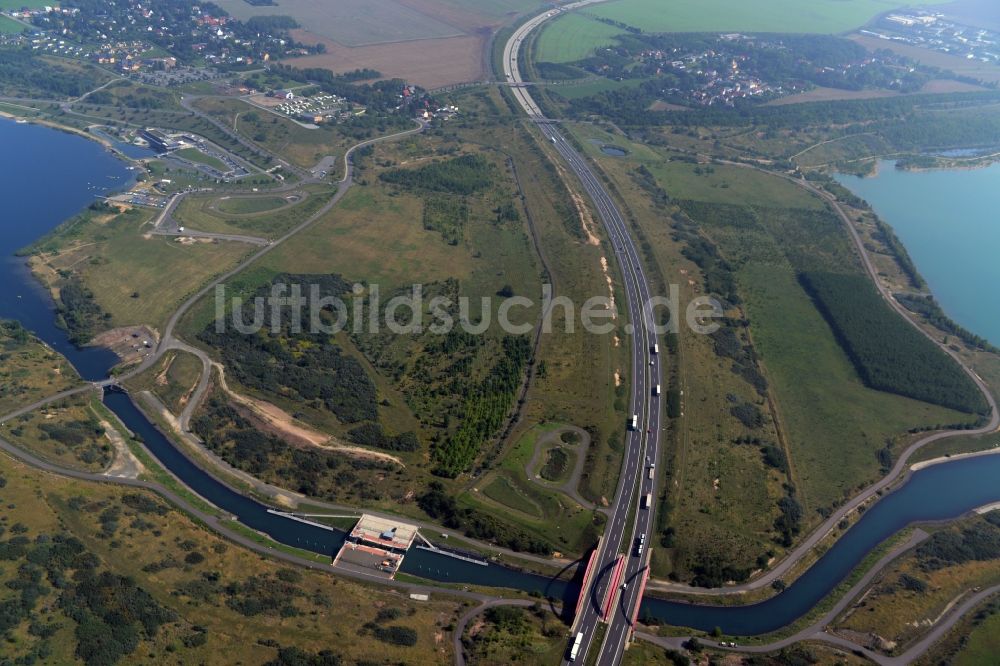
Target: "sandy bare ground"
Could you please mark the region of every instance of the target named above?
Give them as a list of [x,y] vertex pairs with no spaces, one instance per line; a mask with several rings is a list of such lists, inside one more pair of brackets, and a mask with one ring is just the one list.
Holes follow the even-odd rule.
[[146,469],[129,449],[121,433],[109,422],[101,419],[100,424],[104,430],[106,436],[111,443],[115,451],[115,455],[112,463],[104,474],[112,477],[137,479]]
[[285,62],[295,67],[320,67],[339,73],[362,68],[370,68],[381,72],[385,78],[400,78],[419,86],[430,89],[485,79],[483,54],[489,35],[489,29],[480,34],[354,47],[344,46],[320,35],[303,30],[292,31],[296,40],[305,43],[324,43],[328,52],[324,54],[296,58]]
[[243,415],[260,422],[276,435],[287,439],[292,443],[324,449],[356,457],[391,462],[405,468],[404,463],[397,457],[384,453],[345,444],[326,434],[308,427],[296,421],[294,417],[272,403],[236,393],[229,388],[226,382],[223,367],[218,364],[213,364],[218,371],[221,387],[227,395],[238,407],[242,407]]
[[[159,343],[159,333],[151,327],[144,325],[122,327],[108,330],[97,335],[89,344],[110,349],[125,363],[132,363],[141,360],[153,348]],[[146,347],[144,343],[148,341],[151,347]]]

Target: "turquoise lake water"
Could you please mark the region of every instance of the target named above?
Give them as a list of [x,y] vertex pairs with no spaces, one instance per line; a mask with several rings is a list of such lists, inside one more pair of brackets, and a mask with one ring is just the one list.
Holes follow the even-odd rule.
[[892,162],[881,162],[877,177],[836,176],[839,182],[870,203],[877,214],[895,229],[936,298],[949,316],[964,327],[1000,346],[1000,292],[996,288],[1000,281],[1000,164],[973,170],[946,170],[914,172],[896,170]]

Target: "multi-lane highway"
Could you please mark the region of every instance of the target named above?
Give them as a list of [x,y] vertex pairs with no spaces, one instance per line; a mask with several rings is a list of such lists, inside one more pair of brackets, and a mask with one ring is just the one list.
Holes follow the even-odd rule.
[[[637,424],[627,432],[627,445],[621,475],[603,540],[595,557],[593,582],[578,612],[575,630],[583,636],[573,662],[584,663],[590,650],[598,650],[597,664],[612,665],[619,664],[630,633],[632,620],[641,599],[641,585],[648,562],[649,544],[652,537],[654,504],[646,508],[645,496],[650,495],[655,503],[657,470],[653,465],[658,460],[661,429],[659,387],[662,375],[660,353],[654,353],[654,345],[658,345],[651,308],[650,289],[637,250],[623,218],[611,197],[582,156],[567,142],[554,123],[545,118],[522,80],[518,61],[521,47],[528,34],[556,15],[601,0],[585,0],[535,17],[520,26],[507,42],[503,55],[504,75],[516,100],[579,179],[594,205],[611,242],[613,252],[621,271],[628,310],[631,320],[632,380],[631,413],[637,416]],[[603,641],[595,643],[595,636],[602,620],[608,622]],[[621,576],[613,576],[619,557],[625,558]],[[601,616],[609,598],[615,602],[606,618]],[[643,545],[641,551],[636,547],[641,538]]]

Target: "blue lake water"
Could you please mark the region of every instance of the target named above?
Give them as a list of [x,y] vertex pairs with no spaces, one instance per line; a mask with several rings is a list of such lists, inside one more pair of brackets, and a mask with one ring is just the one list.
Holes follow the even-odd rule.
[[868,201],[879,216],[893,227],[945,312],[962,326],[1000,346],[1000,271],[1000,163],[981,169],[968,170],[902,171],[895,169],[893,162],[881,162],[877,176],[868,178],[840,175],[836,179],[857,195]]
[[[65,355],[87,378],[102,378],[115,359],[110,353],[97,350],[77,351],[54,324],[52,302],[47,293],[36,286],[21,260],[11,257],[12,252],[32,242],[102,194],[126,186],[132,174],[97,143],[46,128],[0,121],[0,252],[0,317],[16,318]],[[810,570],[778,596],[760,604],[744,607],[710,607],[644,598],[642,612],[668,623],[708,630],[717,626],[730,635],[746,635],[771,631],[792,622],[817,604],[874,548],[906,526],[921,521],[954,518],[984,504],[1000,501],[1000,455],[986,458],[955,461],[917,472],[905,485],[876,504]],[[329,555],[343,542],[344,534],[269,515],[265,506],[238,493],[195,465],[146,419],[125,394],[111,392],[104,401],[132,431],[141,437],[155,457],[190,488],[239,520],[285,544]],[[483,567],[414,548],[405,558],[402,571],[433,580],[514,588],[544,594],[571,604],[580,590],[578,579],[569,582],[521,572],[493,564]]]
[[133,182],[134,172],[101,145],[83,137],[32,124],[19,124],[0,117],[0,264],[0,317],[18,320],[55,349],[66,356],[86,379],[103,378],[116,358],[110,351],[95,348],[77,349],[55,324],[53,303],[49,295],[31,275],[25,264],[25,259],[13,256],[16,251],[30,244],[103,195],[125,189]]

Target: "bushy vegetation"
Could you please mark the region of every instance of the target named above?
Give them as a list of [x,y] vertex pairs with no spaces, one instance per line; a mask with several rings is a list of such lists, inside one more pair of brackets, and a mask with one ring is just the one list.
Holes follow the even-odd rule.
[[801,284],[813,298],[856,368],[863,381],[870,387],[970,413],[984,413],[988,406],[975,384],[950,357],[888,307],[865,276],[819,272],[800,274]]
[[326,449],[294,447],[278,437],[261,431],[218,396],[212,396],[206,403],[202,410],[192,421],[192,430],[202,438],[210,449],[234,466],[264,479],[310,496],[336,501],[350,498],[377,499],[382,496],[378,485],[364,474],[369,471],[382,472],[395,469],[394,465],[361,458],[352,458]]
[[924,543],[918,547],[917,552],[921,568],[926,571],[933,571],[947,567],[974,561],[988,561],[1000,558],[1000,514],[993,512],[982,515],[982,519],[962,528],[950,528],[937,531]]
[[471,508],[459,508],[455,498],[447,493],[442,482],[435,481],[429,484],[427,491],[418,497],[418,503],[421,509],[431,517],[440,521],[447,527],[463,530],[467,537],[489,541],[514,550],[546,555],[552,552],[551,544],[501,522],[497,518]]
[[[214,321],[199,334],[199,339],[218,350],[229,374],[246,387],[263,392],[277,393],[288,399],[327,410],[343,422],[352,423],[377,420],[375,385],[357,360],[345,354],[327,333],[310,332],[313,316],[323,322],[331,314],[327,311],[313,313],[308,303],[297,312],[292,308],[284,308],[280,330],[271,330],[269,326],[254,334],[243,334],[231,326],[221,333],[216,330]],[[274,279],[273,284],[317,285],[321,296],[339,297],[350,292],[350,285],[337,276],[302,276],[280,275]],[[271,294],[271,284],[259,288],[253,296],[262,298]]]
[[86,344],[98,333],[107,326],[111,316],[102,310],[95,300],[93,294],[75,274],[65,274],[59,284],[59,297],[57,303],[58,322],[69,333],[70,341],[79,347]]
[[898,302],[911,311],[923,317],[932,325],[948,334],[953,335],[972,347],[996,353],[997,349],[994,345],[984,338],[971,332],[958,324],[946,315],[932,295],[916,295],[904,293],[893,294]]
[[411,169],[401,168],[389,170],[380,174],[380,179],[385,182],[413,189],[453,194],[472,195],[491,186],[494,180],[493,165],[483,157],[478,155],[466,155]]
[[0,601],[0,632],[6,634],[26,621],[31,622],[28,632],[44,640],[58,631],[60,625],[44,622],[37,609],[40,603],[50,606],[54,600],[65,615],[75,623],[76,656],[88,664],[105,665],[114,664],[136,651],[142,639],[156,637],[161,626],[177,619],[173,613],[162,606],[133,580],[99,568],[100,562],[78,538],[59,534],[28,537],[26,528],[16,525],[15,535],[0,543],[0,560],[17,565],[18,575],[5,586],[14,594]]

